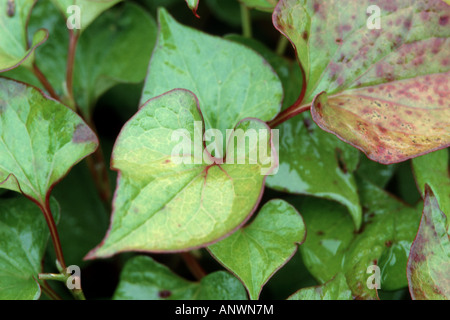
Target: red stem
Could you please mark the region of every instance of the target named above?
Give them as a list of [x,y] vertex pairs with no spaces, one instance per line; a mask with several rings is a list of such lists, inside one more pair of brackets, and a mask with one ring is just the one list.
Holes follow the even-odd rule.
[[66,80],[66,84],[68,92],[69,98],[75,103],[73,92],[73,73],[75,58],[76,47],[78,42],[79,34],[74,32],[73,30],[69,30],[70,39],[69,40],[68,58],[67,61]]
[[50,287],[46,281],[42,281],[42,283],[40,283],[41,290],[51,299],[54,300],[62,300],[62,298]]
[[183,252],[181,254],[187,266],[191,272],[197,280],[201,280],[205,275],[206,277],[206,273],[195,258],[188,252]]
[[48,196],[46,201],[45,206],[39,205],[43,213],[50,231],[51,236],[57,259],[63,268],[66,269],[66,265],[58,233],[55,221],[54,221],[49,202],[49,198]]
[[37,66],[35,63],[33,66],[33,71],[35,75],[42,84],[47,91],[50,95],[50,96],[56,100],[60,101],[60,99],[56,93],[52,86],[49,82],[45,76]]

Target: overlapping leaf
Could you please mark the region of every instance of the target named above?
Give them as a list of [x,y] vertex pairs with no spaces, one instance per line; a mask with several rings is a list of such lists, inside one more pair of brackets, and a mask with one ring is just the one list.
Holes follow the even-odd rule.
[[238,276],[247,288],[251,299],[258,299],[260,293],[262,288],[275,272],[283,266],[295,253],[298,245],[302,243],[306,235],[306,230],[302,219],[298,212],[289,204],[282,200],[272,200],[263,206],[254,221],[248,226],[239,230],[225,239],[209,247],[208,249],[216,259],[234,274]]
[[[177,89],[156,98],[149,100],[123,128],[114,148],[112,160],[112,167],[120,172],[115,196],[113,217],[109,232],[99,247],[90,252],[88,258],[111,256],[117,252],[134,250],[160,252],[185,250],[210,244],[225,236],[243,224],[252,213],[260,199],[266,174],[277,165],[276,153],[271,144],[271,133],[264,137],[259,137],[255,144],[246,144],[244,150],[235,149],[246,139],[245,134],[231,141],[227,146],[223,164],[217,164],[206,151],[203,157],[203,123],[197,100],[191,92],[183,89]],[[268,130],[267,126],[259,120],[251,119],[240,123],[236,129],[262,131]],[[271,163],[263,164],[257,155],[264,145],[271,157]],[[237,141],[232,149],[232,141]],[[181,143],[178,134],[183,137]],[[180,143],[187,147],[181,148]],[[234,158],[234,164],[229,163]]]
[[[449,77],[450,67],[450,30],[449,26],[450,6],[440,0],[354,1],[281,0],[274,13],[274,22],[277,29],[288,37],[295,46],[299,60],[304,70],[307,83],[304,102],[313,104],[311,111],[315,122],[324,130],[334,133],[341,139],[364,151],[371,159],[385,164],[398,162],[450,145],[450,105]],[[373,24],[377,17],[366,13],[370,5],[376,5],[380,10],[380,28]]]
[[450,267],[450,236],[448,230],[447,216],[440,210],[438,201],[430,187],[426,184],[425,189],[425,200],[422,218],[420,226],[410,252],[407,271],[409,287],[412,298],[416,300],[450,300],[450,281],[449,277]]
[[160,9],[158,14],[160,28],[159,39],[151,60],[141,102],[145,102],[150,98],[157,96],[176,88],[183,88],[192,91],[198,98],[205,122],[205,129],[213,128],[221,130],[225,137],[225,130],[234,128],[240,120],[249,117],[253,117],[266,121],[270,120],[281,110],[282,88],[278,77],[259,55],[244,46],[212,36],[179,24],[169,15],[165,9]]
[[425,196],[425,185],[428,184],[432,189],[442,211],[448,218],[450,215],[450,189],[449,154],[449,149],[437,151],[414,159],[412,161],[413,170],[417,185],[423,197]]
[[66,19],[70,19],[78,11],[74,10],[69,10],[70,7],[74,5],[79,7],[79,11],[81,20],[81,32],[86,28],[103,12],[116,4],[122,0],[104,0],[100,1],[96,0],[52,0],[52,1],[66,18]]
[[[38,275],[41,271],[41,264],[50,235],[44,218],[39,208],[23,196],[9,199],[1,199],[0,204],[0,300],[25,300],[38,299],[41,293],[40,287],[38,283]],[[53,198],[50,205],[56,221],[59,216],[59,206]]]
[[301,289],[289,297],[288,300],[352,300],[352,293],[350,289],[347,284],[345,276],[341,273],[339,273],[331,280],[319,286],[306,288]]
[[363,206],[366,208],[362,230],[355,235],[352,231],[352,225],[348,216],[336,204],[320,202],[314,199],[310,199],[300,206],[301,211],[308,229],[308,235],[307,239],[300,249],[306,265],[314,277],[321,283],[328,281],[337,273],[343,272],[354,297],[360,299],[372,299],[377,297],[375,290],[367,287],[366,282],[368,277],[367,268],[372,265],[378,265],[381,270],[381,289],[394,290],[407,286],[405,271],[409,250],[419,223],[419,215],[418,210],[407,206],[384,192],[368,182],[360,185]]
[[33,59],[33,53],[35,49],[46,41],[48,34],[46,30],[37,30],[32,38],[31,45],[29,46],[26,32],[28,20],[31,10],[37,0],[18,0],[12,1],[4,0],[0,0],[0,72],[6,71],[17,67],[22,64],[31,70]]
[[[272,188],[293,193],[312,195],[338,201],[347,207],[354,220],[356,228],[361,227],[362,213],[353,172],[356,168],[359,160],[359,152],[354,148],[344,143],[331,134],[325,132],[315,125],[309,115],[300,115],[282,124],[279,128],[280,136],[280,166],[276,175],[268,176],[267,185]],[[227,36],[228,39],[245,44],[260,53],[273,67],[281,79],[285,93],[284,97],[283,108],[287,108],[298,99],[302,85],[301,71],[297,64],[291,63],[276,55],[257,41],[238,36]]]
[[156,262],[151,257],[140,256],[129,260],[122,271],[118,288],[117,288],[113,298],[117,300],[131,299],[136,300],[243,300],[247,299],[245,290],[241,283],[227,272],[221,271],[215,272],[208,275],[199,282],[194,282],[188,281],[176,275],[166,267]]
[[54,100],[48,98],[36,89],[14,81],[0,78],[0,187],[20,192],[45,207],[50,192],[54,185],[77,163],[96,149],[98,145],[97,137],[76,113]]
[[193,12],[195,16],[199,17],[199,15],[197,13],[199,2],[199,0],[185,0],[188,6]]

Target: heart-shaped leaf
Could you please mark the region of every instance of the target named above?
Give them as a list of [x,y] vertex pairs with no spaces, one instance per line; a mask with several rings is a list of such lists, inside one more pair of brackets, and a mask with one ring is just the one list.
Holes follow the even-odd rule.
[[413,170],[417,185],[424,199],[425,196],[425,185],[428,184],[434,191],[434,195],[438,201],[440,208],[448,218],[450,215],[450,186],[449,149],[437,151],[414,159],[412,161]]
[[[26,300],[37,299],[40,297],[41,291],[38,281],[38,275],[41,271],[41,264],[49,238],[49,231],[42,213],[38,207],[24,197],[20,196],[9,199],[1,199],[0,206],[0,300]],[[56,201],[52,198],[50,205],[56,221],[59,216],[59,207]]]
[[450,300],[450,280],[449,276],[450,268],[450,236],[448,230],[447,218],[444,213],[440,210],[438,201],[430,187],[425,184],[425,200],[422,218],[420,226],[410,252],[407,270],[409,288],[412,298],[416,300]]
[[130,299],[137,300],[246,300],[247,298],[245,290],[241,283],[229,273],[222,271],[215,272],[208,275],[199,282],[192,282],[184,279],[175,274],[165,266],[155,262],[152,258],[144,256],[139,256],[129,260],[123,269],[120,277],[120,281],[113,298],[116,300],[126,300]]
[[277,4],[278,0],[238,0],[243,4],[244,4],[248,7],[258,9],[258,10],[272,12],[275,7]]
[[70,7],[74,5],[79,7],[80,19],[81,17],[80,26],[82,31],[86,28],[103,12],[116,4],[122,0],[100,0],[102,1],[94,0],[51,0],[58,8],[66,19],[70,19],[78,11],[74,10],[69,10]]
[[[311,111],[315,122],[324,130],[334,133],[341,139],[364,151],[370,159],[386,164],[398,162],[450,145],[449,121],[450,117],[449,98],[450,49],[448,20],[450,7],[441,0],[436,0],[356,1],[281,0],[274,12],[274,23],[277,29],[289,38],[295,47],[307,81],[304,104],[312,103]],[[380,28],[376,23],[379,18]],[[371,9],[376,11],[371,15]]]
[[199,15],[197,13],[199,2],[199,0],[185,0],[188,6],[193,12],[195,16],[199,18]]
[[280,268],[294,255],[297,250],[297,246],[303,242],[306,236],[306,230],[302,219],[298,212],[289,204],[282,200],[271,200],[263,206],[254,221],[248,226],[237,231],[225,239],[213,245],[208,248],[212,255],[223,265],[234,274],[239,277],[246,287],[249,293],[250,298],[256,300],[265,284],[273,275]]
[[347,284],[345,276],[341,273],[339,273],[331,280],[323,284],[323,285],[301,289],[289,297],[288,300],[352,300],[352,293]]
[[148,73],[141,100],[141,104],[154,97],[176,88],[183,88],[192,91],[198,98],[202,111],[205,123],[205,129],[219,129],[225,137],[225,130],[234,128],[241,119],[252,117],[266,121],[270,120],[280,111],[282,96],[282,87],[278,77],[264,59],[246,47],[217,37],[211,36],[179,24],[169,15],[165,9],[160,9],[158,14],[160,29],[158,42],[151,59]]
[[[108,257],[118,252],[131,250],[161,252],[186,250],[211,244],[235,230],[249,218],[258,204],[263,190],[265,177],[277,164],[277,156],[272,144],[271,133],[260,136],[250,144],[245,143],[246,135],[237,136],[237,143],[232,148],[235,138],[231,138],[227,146],[223,164],[218,164],[219,158],[214,160],[208,152],[203,153],[203,121],[195,95],[185,89],[177,89],[148,101],[131,120],[126,123],[115,144],[112,159],[112,168],[119,171],[118,185],[115,193],[113,217],[109,232],[99,247],[90,252],[87,258]],[[237,127],[235,132],[266,132],[269,130],[266,124],[257,119],[243,120]],[[255,158],[257,151],[261,152],[262,148],[270,149],[271,164],[262,164],[263,158]],[[215,141],[222,141],[222,137],[214,136]],[[243,143],[246,150],[237,150]]]
[[54,185],[67,174],[71,167],[96,150],[98,144],[97,137],[78,115],[68,108],[52,99],[48,98],[36,89],[14,81],[0,78],[0,187],[20,192],[27,196],[43,207],[47,205],[50,193]]
[[381,289],[392,290],[399,289],[407,285],[405,270],[410,247],[420,219],[419,207],[413,208],[407,206],[367,181],[360,184],[361,202],[366,210],[361,232],[355,234],[351,232],[352,226],[350,221],[338,207],[334,204],[327,205],[314,199],[309,199],[302,204],[300,208],[308,228],[308,238],[301,247],[301,252],[306,265],[311,273],[321,282],[329,281],[333,275],[339,272],[343,272],[354,297],[361,299],[372,299],[377,298],[376,290],[367,288],[367,279],[371,276],[367,272],[369,266],[376,265],[380,267]]
[[[94,105],[100,96],[116,84],[125,82],[138,83],[144,79],[152,50],[156,41],[157,28],[153,18],[137,5],[130,3],[126,3],[122,6],[111,9],[99,16],[81,35],[78,41],[74,69],[74,91],[76,101],[85,118],[90,119]],[[30,21],[29,29],[33,30],[44,27],[49,30],[49,39],[36,54],[36,64],[52,85],[57,94],[62,98],[66,93],[66,73],[59,70],[66,70],[69,38],[67,30],[61,27],[64,23],[64,19],[58,14],[57,9],[50,1],[39,1],[34,8]],[[30,75],[23,71],[19,74],[16,72],[4,75],[31,84]],[[134,59],[127,59],[130,55]],[[48,19],[49,15],[53,19]]]
[[[280,134],[280,166],[276,175],[272,175],[267,178],[267,186],[279,190],[292,193],[311,195],[322,197],[340,202],[348,208],[354,220],[356,228],[361,227],[362,213],[355,180],[352,173],[356,169],[359,159],[359,151],[344,143],[331,134],[325,132],[312,122],[310,116],[300,115],[287,121],[279,126]],[[225,38],[247,45],[258,52],[270,63],[280,77],[284,90],[284,97],[283,108],[287,108],[298,99],[302,85],[301,71],[298,65],[281,58],[259,42],[248,38],[232,35]]]
[[12,1],[4,0],[0,0],[0,73],[17,67],[21,64],[30,69],[32,69],[33,60],[32,56],[35,49],[46,41],[48,34],[46,30],[37,30],[32,39],[30,47],[28,44],[27,33],[27,25],[31,10],[37,0],[18,0]]

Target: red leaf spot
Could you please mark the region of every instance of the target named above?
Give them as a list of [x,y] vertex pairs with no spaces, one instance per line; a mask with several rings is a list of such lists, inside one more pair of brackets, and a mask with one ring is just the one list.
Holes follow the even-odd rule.
[[322,234],[323,236],[324,232],[319,230],[318,232],[317,230],[317,235],[321,236]]
[[320,9],[320,4],[316,2],[315,4],[314,2],[313,8],[315,13],[317,13]]
[[308,38],[308,34],[305,30],[302,35],[302,38],[306,41]]
[[343,43],[342,42],[342,39],[341,38],[337,38],[336,40],[335,38],[335,42],[339,44]]
[[403,24],[406,29],[410,29],[412,24],[411,20],[405,20]]
[[159,292],[159,297],[162,298],[167,298],[171,296],[172,295],[171,291],[167,290],[163,290]]
[[406,110],[406,113],[409,115],[413,114],[412,113],[412,111],[408,110]]
[[447,24],[449,20],[449,17],[447,16],[441,16],[439,20],[439,24],[442,26],[448,25]]
[[422,20],[426,21],[427,20],[429,19],[429,12],[423,11],[422,11],[420,16]]
[[391,247],[392,245],[392,241],[389,240],[385,242],[385,246],[387,247]]
[[369,88],[368,91],[370,93],[371,93],[375,90],[373,88]]
[[75,143],[78,143],[91,142],[95,141],[95,136],[94,134],[87,125],[83,124],[78,124],[73,135],[72,141]]

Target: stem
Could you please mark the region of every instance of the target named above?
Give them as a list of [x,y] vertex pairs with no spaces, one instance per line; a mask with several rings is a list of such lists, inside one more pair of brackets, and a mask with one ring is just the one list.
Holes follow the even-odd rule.
[[286,49],[289,43],[289,41],[285,36],[281,34],[278,42],[276,50],[276,54],[280,56],[283,56]]
[[78,43],[79,33],[74,31],[70,29],[69,32],[70,37],[69,42],[68,56],[67,60],[66,79],[66,84],[67,92],[69,100],[73,108],[75,105],[75,101],[73,93],[73,72],[74,68],[75,56],[77,44]]
[[183,252],[181,254],[188,268],[197,280],[201,280],[205,275],[206,277],[206,273],[204,270],[195,258],[188,252]]
[[65,270],[66,266],[60,241],[59,236],[56,226],[55,222],[52,215],[49,203],[49,196],[46,201],[45,206],[40,206],[45,218],[50,231],[51,236],[53,244],[55,251],[56,257],[61,266],[62,266]]
[[279,114],[276,118],[269,122],[268,123],[268,124],[270,128],[274,128],[286,121],[297,115],[306,111],[310,109],[311,105],[312,104],[306,104],[301,106],[297,106],[295,102],[294,105],[293,105]]
[[33,64],[33,71],[35,75],[42,84],[47,91],[50,95],[50,96],[56,100],[60,101],[60,99],[56,93],[52,86],[45,76],[37,66],[36,64]]
[[62,299],[48,284],[44,281],[41,282],[43,283],[40,283],[41,290],[51,299],[54,300],[62,300]]
[[243,36],[247,38],[251,38],[252,36],[252,30],[250,13],[249,9],[243,4],[241,4],[241,17],[243,32]]

